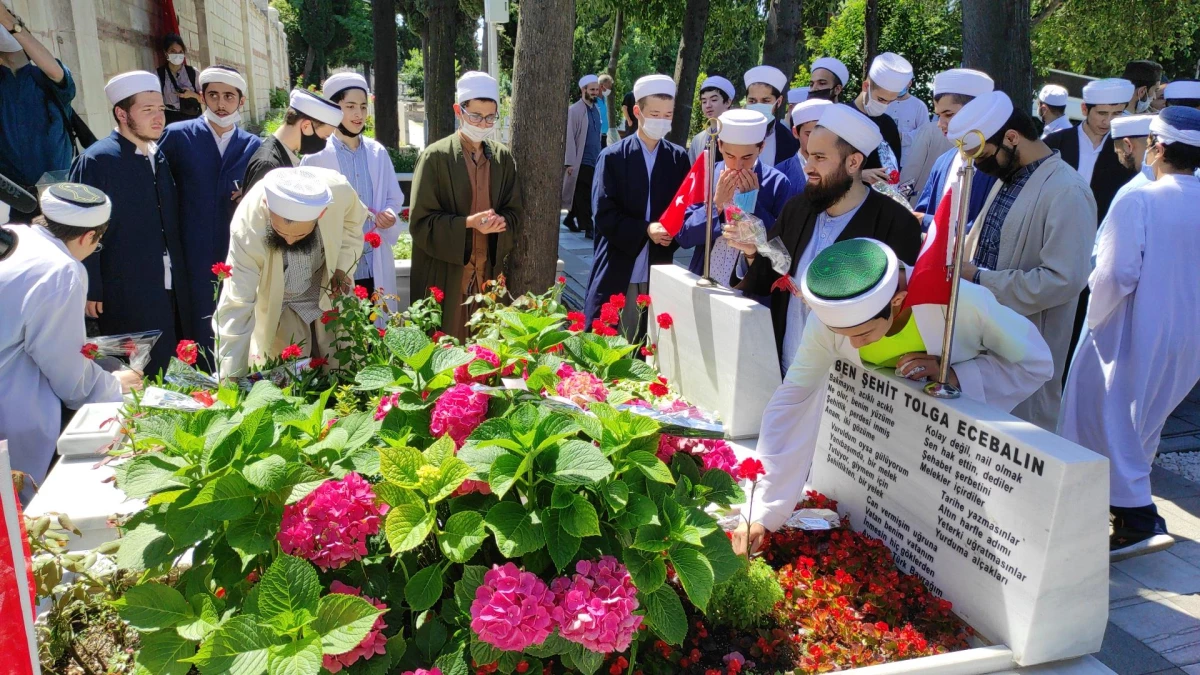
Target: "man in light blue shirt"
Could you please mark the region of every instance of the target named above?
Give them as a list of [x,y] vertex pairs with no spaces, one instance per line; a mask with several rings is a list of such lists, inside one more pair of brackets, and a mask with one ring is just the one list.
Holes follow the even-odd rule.
[[596,101],[596,106],[600,114],[601,128],[601,148],[607,147],[610,127],[609,109],[607,103],[607,99],[611,94],[613,87],[613,80],[611,76],[606,73],[599,76],[598,81],[600,92],[600,96]]

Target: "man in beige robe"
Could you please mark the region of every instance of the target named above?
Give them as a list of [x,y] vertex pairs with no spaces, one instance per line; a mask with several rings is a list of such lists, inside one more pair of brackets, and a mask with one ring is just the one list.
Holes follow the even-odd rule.
[[361,225],[368,213],[350,183],[336,171],[312,167],[274,169],[248,191],[232,217],[228,263],[233,269],[230,278],[224,281],[212,323],[218,342],[219,375],[224,378],[244,376],[252,366],[278,356],[290,344],[300,345],[303,355],[333,359],[333,336],[324,330],[320,315],[332,308],[331,297],[350,291],[352,274],[362,250]]
[[563,224],[572,232],[582,231],[590,238],[593,232],[593,218],[591,196],[593,179],[598,156],[603,147],[601,141],[601,115],[596,103],[600,95],[597,76],[589,74],[579,79],[580,99],[569,107],[564,162],[564,175],[560,206],[568,211]]
[[962,277],[985,287],[1003,304],[1031,320],[1050,347],[1055,369],[1054,376],[1029,398],[1015,407],[1012,414],[1053,432],[1056,428],[1062,390],[1062,374],[1065,370],[1078,295],[1086,285],[1090,269],[1090,254],[1096,226],[1096,203],[1089,186],[1075,170],[1040,140],[1033,122],[1023,110],[1015,109],[1006,93],[996,91],[973,99],[951,120],[947,134],[951,141],[962,139],[968,153],[979,146],[977,130],[988,140],[975,166],[998,179],[968,235]]
[[910,204],[915,206],[923,191],[937,159],[952,147],[952,143],[948,140],[936,121],[930,121],[917,128],[912,134],[912,143],[904,152],[904,163],[900,171],[900,184],[913,183],[913,190],[909,198]]

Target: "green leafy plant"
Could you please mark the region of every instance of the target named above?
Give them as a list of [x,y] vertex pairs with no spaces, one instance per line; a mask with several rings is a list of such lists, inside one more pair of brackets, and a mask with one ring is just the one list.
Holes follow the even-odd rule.
[[755,558],[747,564],[743,563],[729,579],[715,587],[709,609],[709,617],[713,625],[730,627],[741,630],[750,630],[767,625],[774,611],[775,605],[784,598],[784,593],[774,570],[760,558]]

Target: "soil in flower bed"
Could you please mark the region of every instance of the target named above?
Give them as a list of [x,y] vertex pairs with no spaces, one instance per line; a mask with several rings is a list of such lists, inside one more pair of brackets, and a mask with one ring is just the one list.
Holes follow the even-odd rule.
[[[951,613],[951,603],[930,593],[918,576],[901,573],[885,543],[850,529],[844,513],[840,527],[825,531],[782,530],[769,536],[763,554],[784,590],[785,599],[776,605],[771,624],[752,632],[711,626],[702,614],[688,606],[690,633],[681,648],[654,641],[651,654],[639,654],[635,671],[648,675],[685,672],[712,675],[785,672],[814,673],[831,672],[967,649],[972,630]],[[811,491],[799,508],[837,509],[837,502]]]

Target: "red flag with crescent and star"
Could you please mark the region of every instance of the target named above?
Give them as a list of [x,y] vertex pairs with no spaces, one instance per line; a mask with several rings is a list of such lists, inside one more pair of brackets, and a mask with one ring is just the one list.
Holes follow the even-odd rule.
[[684,179],[671,203],[663,213],[659,220],[668,233],[674,236],[681,230],[686,216],[686,210],[691,205],[705,202],[705,190],[706,158],[707,150],[704,150],[693,165]]
[[924,304],[949,305],[951,290],[951,267],[953,263],[951,214],[954,210],[953,188],[944,196],[935,213],[934,219],[926,235],[925,240],[910,274],[905,305],[911,307]]

